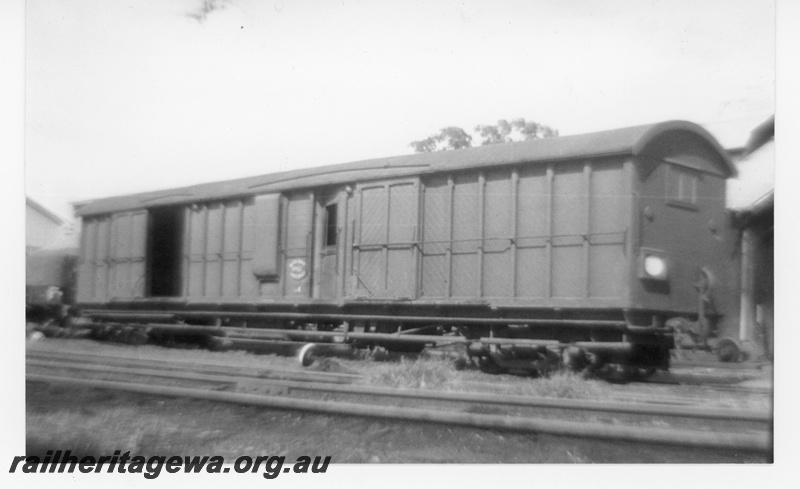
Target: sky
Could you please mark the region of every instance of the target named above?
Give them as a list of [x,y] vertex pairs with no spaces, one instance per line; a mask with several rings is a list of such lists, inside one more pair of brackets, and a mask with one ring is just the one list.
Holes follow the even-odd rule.
[[28,0],[25,39],[25,193],[64,217],[71,218],[70,202],[412,152],[409,144],[450,125],[472,130],[477,125],[521,117],[555,127],[563,136],[678,118],[705,124],[754,126],[775,112],[775,6],[771,0],[451,1],[363,2],[226,0],[92,0],[72,1]]

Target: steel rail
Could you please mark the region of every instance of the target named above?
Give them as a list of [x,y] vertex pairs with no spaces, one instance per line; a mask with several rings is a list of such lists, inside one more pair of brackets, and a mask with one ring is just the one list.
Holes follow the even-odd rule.
[[[637,403],[662,405],[666,407],[671,406],[698,406],[697,400],[680,399],[676,397],[668,397],[657,395],[628,395],[617,392],[611,392],[609,401],[614,402]],[[497,384],[481,382],[465,382],[464,384],[478,389],[495,388]]]
[[[255,379],[265,384],[295,390],[400,398],[434,401],[486,404],[508,406],[602,412],[623,414],[648,415],[716,420],[755,422],[769,422],[773,419],[770,414],[756,411],[738,411],[727,409],[716,409],[693,407],[642,405],[618,402],[605,402],[575,399],[570,400],[512,395],[486,394],[459,392],[447,392],[351,385],[347,386],[320,383],[279,380]],[[28,360],[27,364],[38,367],[71,369],[98,372],[210,382],[229,383],[239,383],[244,379],[229,375],[210,375],[181,372],[167,372],[163,370],[143,368],[133,370],[128,368],[99,365],[74,365],[52,362]],[[246,382],[253,382],[253,378],[246,378]]]
[[212,401],[279,409],[286,409],[331,414],[444,424],[489,429],[498,429],[556,435],[684,446],[689,447],[721,449],[767,453],[772,451],[772,440],[769,432],[757,433],[727,433],[687,430],[603,425],[592,423],[535,418],[527,418],[465,413],[386,406],[366,405],[350,403],[279,397],[159,385],[85,379],[70,377],[33,374],[26,374],[27,381],[65,384],[84,387],[115,390],[135,393]]
[[179,368],[210,373],[218,373],[258,379],[273,378],[280,378],[301,381],[321,381],[335,383],[350,383],[359,378],[357,374],[297,371],[281,369],[268,369],[238,365],[208,363],[204,364],[172,360],[170,361],[146,358],[124,357],[99,354],[78,354],[58,352],[48,352],[32,350],[28,350],[25,355],[47,359],[55,358],[65,361],[79,362],[84,361],[97,363],[106,362],[118,365],[132,365],[138,367],[148,367],[159,366],[163,369]]
[[763,361],[748,363],[750,362],[740,363],[726,363],[718,361],[706,360],[672,360],[671,365],[675,368],[693,368],[697,367],[704,368],[710,368],[724,370],[760,370],[771,365],[770,362]]
[[656,385],[677,385],[683,388],[688,388],[698,390],[702,389],[701,395],[707,395],[709,390],[730,393],[742,393],[759,395],[764,396],[770,396],[775,393],[773,387],[748,386],[744,386],[733,384],[718,384],[705,382],[687,383],[682,383],[677,381],[673,382],[651,382],[646,380],[643,384]]
[[121,374],[137,376],[153,377],[178,380],[184,380],[230,384],[238,383],[244,381],[251,382],[254,380],[263,380],[246,377],[236,377],[232,375],[219,375],[196,373],[185,371],[170,371],[162,369],[144,368],[137,368],[133,369],[125,367],[97,364],[79,364],[66,362],[62,362],[28,359],[26,362],[26,368],[31,366],[48,369],[71,370],[102,373],[113,374]]

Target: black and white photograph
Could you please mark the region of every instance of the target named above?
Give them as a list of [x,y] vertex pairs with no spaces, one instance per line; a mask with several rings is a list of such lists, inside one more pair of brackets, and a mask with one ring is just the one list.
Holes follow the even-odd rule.
[[[775,366],[785,321],[775,329],[775,186],[786,183],[776,149],[776,64],[780,3],[775,0],[447,0],[423,1],[219,0],[26,0],[22,6],[20,181],[12,187],[17,219],[25,193],[24,266],[20,244],[4,253],[24,273],[8,282],[19,294],[8,304],[11,398],[21,422],[2,461],[16,484],[69,481],[120,485],[204,481],[238,484],[344,485],[340,472],[395,486],[436,468],[438,481],[465,470],[476,477],[451,481],[468,487],[498,482],[522,469],[528,485],[545,469],[568,475],[569,466],[635,466],[634,476],[597,482],[616,487],[667,487],[657,474],[706,467],[724,487],[752,487],[752,477],[735,472],[743,465],[771,470],[779,461],[776,399],[782,395]],[[22,342],[21,276],[25,275],[25,334]]]

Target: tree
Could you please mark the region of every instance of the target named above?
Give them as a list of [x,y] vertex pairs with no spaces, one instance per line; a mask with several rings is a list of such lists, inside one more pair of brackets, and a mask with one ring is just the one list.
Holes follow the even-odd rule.
[[482,138],[482,145],[502,143],[534,139],[538,139],[558,136],[558,131],[548,126],[531,121],[527,121],[523,118],[518,118],[509,122],[504,119],[499,120],[496,125],[476,126],[475,130],[479,133]]
[[[474,128],[481,140],[481,145],[495,144],[558,136],[558,131],[546,125],[531,121],[527,121],[523,118],[518,118],[510,122],[504,119],[499,120],[496,125],[479,125]],[[472,136],[459,127],[452,126],[441,129],[439,133],[419,141],[413,141],[410,145],[417,153],[466,148],[471,147]]]
[[441,129],[439,133],[419,141],[414,141],[409,145],[414,148],[416,152],[420,153],[425,152],[431,152],[439,150],[458,149],[467,148],[471,147],[472,136],[461,128],[453,126]]

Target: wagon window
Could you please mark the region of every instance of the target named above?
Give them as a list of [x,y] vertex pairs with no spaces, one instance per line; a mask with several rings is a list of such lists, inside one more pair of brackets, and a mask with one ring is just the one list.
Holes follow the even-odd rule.
[[338,204],[332,204],[325,207],[326,216],[325,217],[325,246],[336,246],[337,242],[337,226]]
[[667,187],[667,197],[670,202],[680,204],[687,204],[691,207],[696,206],[698,197],[698,184],[699,176],[698,172],[680,167],[674,166],[670,166],[668,172]]

